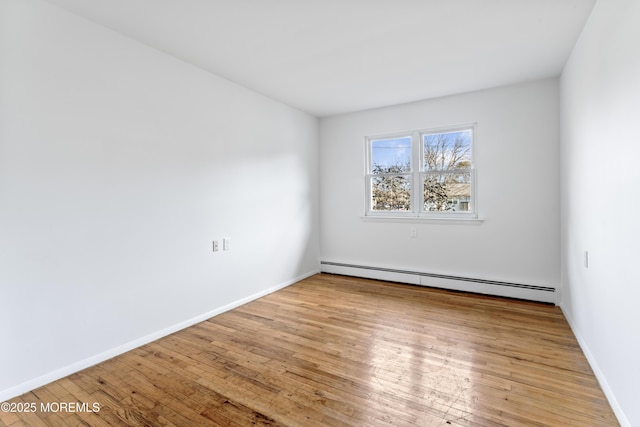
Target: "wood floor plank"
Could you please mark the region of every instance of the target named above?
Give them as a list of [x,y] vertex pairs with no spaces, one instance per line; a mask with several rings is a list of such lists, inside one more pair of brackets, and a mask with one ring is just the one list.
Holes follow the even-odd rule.
[[123,426],[379,426],[618,426],[617,421],[560,309],[551,305],[340,276],[319,274],[208,320],[11,400],[12,403],[49,404],[56,402],[99,403],[100,412],[40,411],[29,413],[0,413],[0,426]]

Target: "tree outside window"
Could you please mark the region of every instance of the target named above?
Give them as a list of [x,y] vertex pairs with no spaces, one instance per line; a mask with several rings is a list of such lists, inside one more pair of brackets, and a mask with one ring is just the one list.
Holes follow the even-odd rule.
[[436,216],[475,215],[475,173],[472,156],[474,126],[466,126],[446,129],[415,131],[383,137],[367,137],[367,215]]

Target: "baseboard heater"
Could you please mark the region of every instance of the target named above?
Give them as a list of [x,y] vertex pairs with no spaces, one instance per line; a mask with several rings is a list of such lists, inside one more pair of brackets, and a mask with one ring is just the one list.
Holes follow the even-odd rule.
[[321,261],[321,272],[376,279],[418,285],[471,292],[515,298],[551,303],[556,303],[555,288],[544,286],[499,281],[412,271],[325,261]]

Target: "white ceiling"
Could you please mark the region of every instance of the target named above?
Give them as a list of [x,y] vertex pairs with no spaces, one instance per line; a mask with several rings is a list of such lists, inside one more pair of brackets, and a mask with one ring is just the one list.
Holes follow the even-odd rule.
[[68,10],[236,83],[317,116],[325,116],[465,92],[559,75],[569,54],[596,0],[47,0]]

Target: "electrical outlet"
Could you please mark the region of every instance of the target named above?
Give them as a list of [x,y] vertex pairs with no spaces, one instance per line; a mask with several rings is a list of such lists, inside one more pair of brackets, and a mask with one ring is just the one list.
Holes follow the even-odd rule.
[[230,249],[230,238],[224,238],[223,241],[223,251],[229,251]]
[[219,251],[219,244],[217,240],[214,240],[212,245],[212,249],[214,253],[215,252]]
[[416,227],[412,227],[410,231],[410,237],[412,238],[416,238],[417,236],[417,229]]

